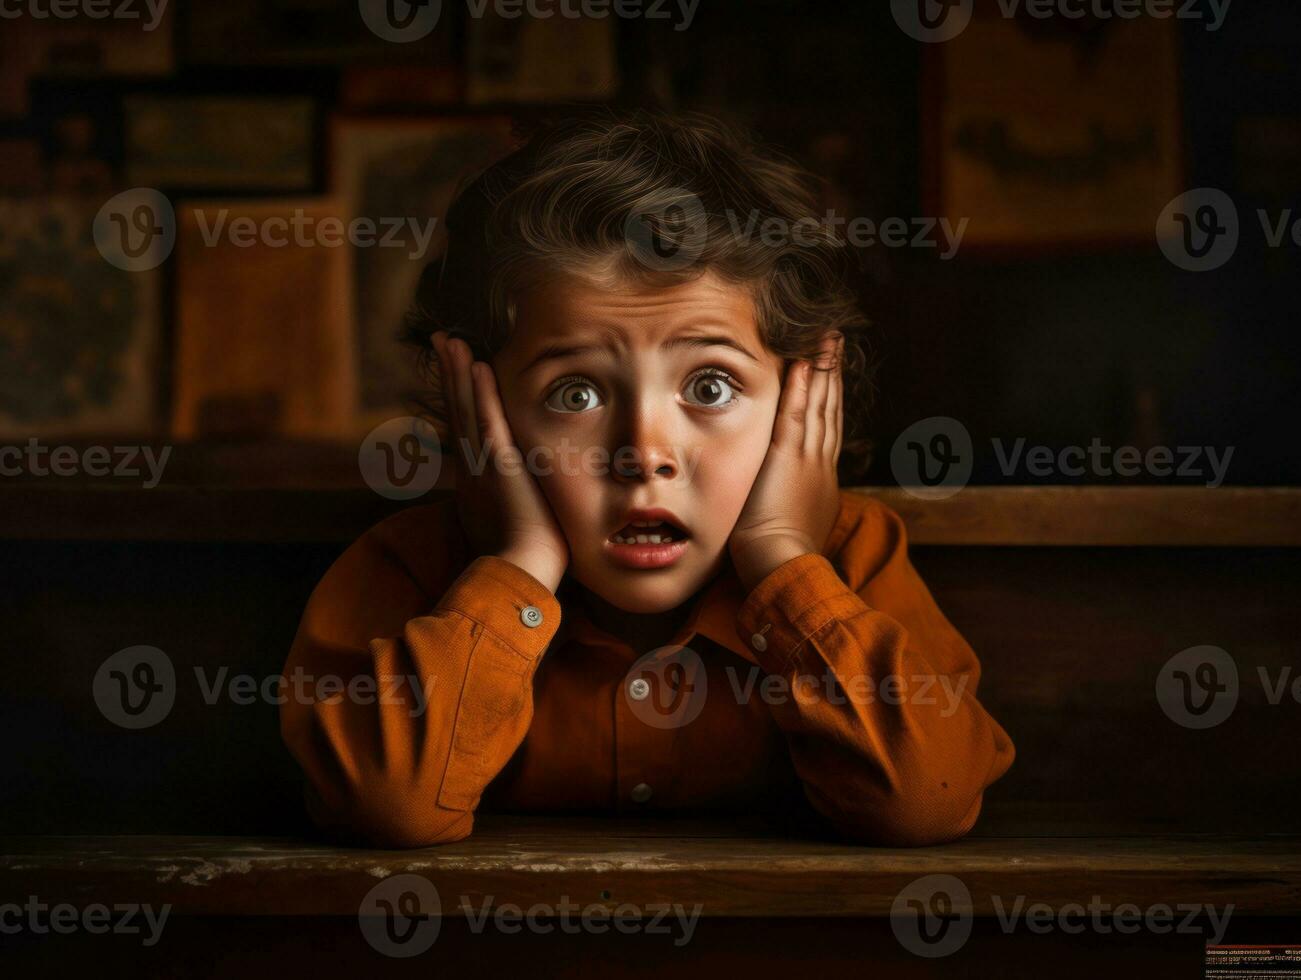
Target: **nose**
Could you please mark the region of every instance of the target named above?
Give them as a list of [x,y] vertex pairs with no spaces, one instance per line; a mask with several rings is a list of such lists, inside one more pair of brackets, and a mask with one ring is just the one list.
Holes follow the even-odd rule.
[[616,447],[611,459],[611,471],[616,481],[626,483],[644,482],[653,478],[673,479],[680,473],[680,465],[672,434],[657,409],[647,404],[632,403],[620,428],[625,438],[616,441]]

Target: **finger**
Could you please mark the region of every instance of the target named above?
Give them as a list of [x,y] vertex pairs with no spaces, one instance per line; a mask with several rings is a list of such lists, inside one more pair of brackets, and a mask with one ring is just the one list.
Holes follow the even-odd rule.
[[453,448],[452,457],[456,466],[460,468],[465,462],[462,450],[461,437],[462,428],[459,417],[459,406],[456,394],[456,386],[453,366],[447,348],[447,335],[445,331],[437,331],[431,337],[439,359],[442,396],[447,415],[448,437]]
[[786,378],[779,401],[774,432],[774,442],[797,447],[802,445],[808,403],[810,362],[797,359],[788,368]]
[[814,371],[810,386],[809,401],[803,444],[804,453],[821,455],[826,426],[825,414],[830,375],[828,353],[831,348],[825,337],[817,356],[817,367]]
[[833,463],[838,460],[842,423],[843,373],[842,355],[843,349],[843,340],[836,345],[837,361],[830,380],[825,414],[826,420],[824,443],[824,452],[829,454]]
[[481,444],[473,387],[470,380],[470,366],[473,360],[472,352],[466,343],[458,339],[452,339],[447,342],[447,350],[452,363],[456,389],[455,396],[458,407],[458,416],[462,429],[461,437],[468,443],[464,450],[477,460],[481,453]]
[[513,440],[497,386],[494,372],[490,364],[479,360],[472,365],[472,380],[478,412],[478,424],[485,443],[493,451],[499,451],[503,448],[513,446]]
[[839,408],[836,415],[836,437],[834,458],[838,461],[842,452],[845,408],[844,389],[844,373],[842,368],[838,371],[837,382]]

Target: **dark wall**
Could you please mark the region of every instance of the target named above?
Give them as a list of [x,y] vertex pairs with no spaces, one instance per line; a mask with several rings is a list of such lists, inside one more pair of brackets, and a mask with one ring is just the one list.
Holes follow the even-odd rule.
[[[1301,480],[1301,450],[1291,431],[1301,409],[1295,316],[1299,245],[1269,249],[1253,224],[1232,262],[1212,274],[1187,273],[1166,262],[1151,238],[1126,246],[1023,251],[998,257],[965,250],[947,263],[919,249],[865,249],[862,299],[874,322],[873,343],[880,366],[873,432],[881,449],[869,482],[893,483],[887,452],[899,431],[920,418],[949,415],[962,421],[978,444],[1020,438],[1058,448],[1099,439],[1106,444],[1233,447],[1230,484],[1294,484]],[[794,0],[701,0],[689,30],[675,30],[672,21],[634,20],[619,23],[620,90],[613,101],[709,111],[747,124],[827,178],[847,213],[873,218],[926,215],[923,61],[931,52],[896,28],[886,3],[813,3]],[[1249,224],[1258,207],[1283,216],[1301,200],[1301,78],[1294,47],[1301,34],[1301,10],[1286,0],[1233,3],[1222,28],[1212,34],[1195,22],[1180,22],[1181,127],[1187,187],[1214,186],[1231,195]],[[76,104],[107,120],[96,149],[111,161],[122,149],[112,121],[120,94],[138,89],[206,92],[302,92],[320,99],[323,118],[333,109],[343,65],[273,64],[221,69],[194,63],[184,27],[192,3],[181,6],[176,75],[167,79],[35,80],[30,119],[0,121],[0,136],[34,135],[49,142],[53,117]],[[1069,475],[1029,479],[1024,471],[1006,476],[988,451],[976,456],[974,483],[1071,482]],[[1242,128],[1264,119],[1283,134],[1274,145],[1247,150]],[[1150,475],[1083,482],[1181,482]],[[503,106],[525,118],[556,106]],[[247,30],[284,30],[286,25],[254,20]],[[1153,94],[1136,85],[1127,96],[1140,102]],[[464,56],[464,39],[457,33],[452,57]],[[488,111],[452,105],[438,112]],[[448,30],[465,28],[449,13]],[[319,189],[326,187],[323,147]]]

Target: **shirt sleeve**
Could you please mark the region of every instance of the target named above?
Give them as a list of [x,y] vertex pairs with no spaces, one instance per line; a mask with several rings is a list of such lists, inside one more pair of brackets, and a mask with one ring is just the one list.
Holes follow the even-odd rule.
[[322,829],[380,846],[411,847],[457,841],[471,834],[475,808],[486,785],[505,766],[527,733],[533,715],[532,682],[535,670],[560,622],[560,605],[550,590],[521,568],[496,556],[479,556],[463,569],[431,609],[429,594],[389,551],[360,541],[333,566],[311,596],[285,668],[290,694],[281,705],[282,739],[305,772],[308,812]]
[[903,521],[886,506],[874,502],[866,513],[859,539],[878,543],[846,546],[847,577],[858,585],[852,589],[824,555],[809,553],[786,561],[755,586],[738,611],[738,625],[761,669],[784,679],[770,703],[774,719],[786,735],[796,770],[812,807],[846,838],[887,846],[918,846],[954,840],[970,831],[979,814],[984,789],[1004,774],[1014,760],[1014,747],[1008,735],[976,698],[981,668],[971,648],[941,612],[908,559]]

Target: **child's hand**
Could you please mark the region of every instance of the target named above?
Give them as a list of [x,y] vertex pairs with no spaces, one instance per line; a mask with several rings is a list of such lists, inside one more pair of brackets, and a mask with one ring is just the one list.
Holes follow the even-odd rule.
[[569,545],[534,476],[527,471],[523,455],[514,443],[491,366],[485,362],[473,362],[470,347],[459,339],[448,340],[445,330],[432,334],[432,342],[439,357],[452,439],[451,455],[455,463],[458,512],[463,527],[478,555],[497,555],[523,568],[554,592],[569,562]]
[[823,366],[835,365],[832,370],[813,370],[812,361],[798,361],[789,365],[777,411],[772,443],[727,545],[742,586],[748,591],[779,565],[790,559],[806,553],[820,553],[839,514],[839,490],[836,465],[841,450],[843,381],[841,367],[843,336],[830,334],[824,341],[819,357]]

